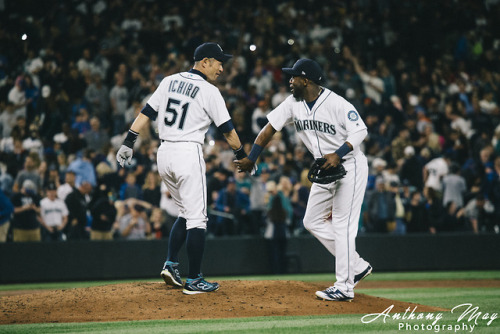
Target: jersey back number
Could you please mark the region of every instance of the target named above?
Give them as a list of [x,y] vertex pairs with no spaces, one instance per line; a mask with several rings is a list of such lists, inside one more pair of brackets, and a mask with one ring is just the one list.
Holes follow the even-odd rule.
[[181,112],[180,121],[179,119],[178,129],[182,131],[189,106],[189,101],[181,106],[181,101],[177,100],[178,99],[169,98],[166,109],[166,115],[164,120],[165,126],[174,126],[178,118],[179,112]]

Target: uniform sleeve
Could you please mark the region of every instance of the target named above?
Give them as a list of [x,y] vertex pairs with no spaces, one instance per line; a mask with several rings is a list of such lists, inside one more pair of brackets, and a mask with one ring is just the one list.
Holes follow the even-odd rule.
[[353,147],[359,146],[367,135],[367,128],[364,122],[360,116],[358,112],[351,103],[345,101],[341,106],[340,115],[339,119],[343,120],[341,126],[345,127],[347,135],[346,141],[347,141],[353,145]]
[[207,110],[206,110],[213,121],[218,128],[221,125],[231,119],[224,100],[219,90],[215,89],[209,95],[209,99],[208,103]]
[[167,78],[166,78],[162,80],[160,84],[150,98],[148,99],[147,104],[152,107],[152,109],[158,112],[162,99],[164,95],[162,92],[163,92],[166,85]]
[[291,95],[277,107],[273,110],[267,115],[269,122],[276,131],[281,131],[284,126],[289,123],[293,122],[292,112],[292,108],[291,104],[294,97]]
[[338,118],[343,120],[343,124],[342,124],[345,128],[348,136],[353,133],[355,133],[367,129],[366,125],[360,116],[358,112],[352,104],[346,101],[342,105],[340,112],[344,116]]

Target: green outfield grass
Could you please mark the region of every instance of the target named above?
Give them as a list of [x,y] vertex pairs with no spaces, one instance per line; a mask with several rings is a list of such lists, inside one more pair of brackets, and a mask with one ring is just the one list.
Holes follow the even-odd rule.
[[[371,323],[362,323],[363,314],[353,315],[287,317],[269,317],[203,320],[174,320],[96,323],[41,324],[27,325],[0,325],[0,333],[81,333],[85,332],[100,333],[308,333],[414,333],[463,333],[470,332],[470,326],[466,332],[462,324],[470,325],[467,318],[458,324],[457,320],[463,309],[453,314],[449,311],[442,312],[443,318],[438,322],[439,330],[433,327],[417,331],[414,327],[410,330],[403,328],[398,331],[399,321],[388,318],[386,323],[379,319]],[[500,289],[496,288],[416,288],[394,289],[358,289],[357,292],[375,296],[451,309],[459,304],[470,303],[480,308],[477,310],[483,313],[500,313]],[[408,273],[375,273],[367,279],[371,280],[437,280],[441,279],[452,280],[475,279],[500,279],[500,271],[476,271],[472,272],[430,272]],[[136,281],[123,281],[28,284],[14,284],[0,286],[0,290],[76,288]],[[220,280],[228,279],[259,280],[277,279],[311,281],[329,281],[332,275],[320,274],[316,275],[301,275],[234,277],[219,277],[213,278]],[[496,319],[487,327],[486,320],[479,320],[478,325],[473,329],[472,333],[500,333],[500,320]],[[430,324],[431,320],[409,320],[407,326],[420,326]],[[459,331],[455,331],[457,324],[461,326]]]

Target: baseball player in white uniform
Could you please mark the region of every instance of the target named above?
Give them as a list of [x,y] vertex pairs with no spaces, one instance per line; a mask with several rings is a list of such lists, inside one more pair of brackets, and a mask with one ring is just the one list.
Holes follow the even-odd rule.
[[[201,263],[204,250],[205,232],[207,225],[207,194],[205,168],[202,146],[207,131],[212,121],[222,131],[229,145],[233,148],[238,160],[246,156],[232,122],[220,91],[212,84],[223,71],[222,63],[233,56],[223,53],[222,47],[215,43],[204,43],[195,50],[194,57],[195,65],[190,71],[175,74],[164,78],[141,112],[134,121],[124,142],[117,154],[117,160],[123,168],[125,160],[130,163],[133,153],[132,148],[139,132],[149,121],[158,118],[158,131],[161,142],[157,155],[158,171],[179,209],[179,216],[170,231],[167,260],[160,274],[168,285],[183,287],[184,294],[194,294],[215,291],[220,287],[217,282],[206,282],[201,273]],[[184,286],[178,268],[178,253],[185,240],[189,264],[189,274]]]
[[322,168],[326,169],[337,166],[342,160],[347,173],[345,177],[335,182],[326,185],[314,183],[311,189],[303,224],[326,248],[336,259],[336,283],[323,291],[316,291],[316,296],[324,300],[341,301],[351,301],[354,297],[354,288],[359,281],[371,273],[372,269],[369,263],[361,258],[355,250],[355,239],[357,234],[359,218],[368,176],[368,167],[367,160],[359,147],[367,133],[367,128],[352,104],[333,92],[319,85],[323,76],[321,68],[315,61],[308,59],[299,59],[292,68],[282,68],[283,72],[292,76],[290,86],[293,94],[267,115],[269,123],[263,128],[257,137],[251,151],[247,157],[237,162],[240,171],[251,171],[263,148],[268,144],[275,132],[280,131],[286,124],[293,124],[299,137],[314,157],[327,159]]

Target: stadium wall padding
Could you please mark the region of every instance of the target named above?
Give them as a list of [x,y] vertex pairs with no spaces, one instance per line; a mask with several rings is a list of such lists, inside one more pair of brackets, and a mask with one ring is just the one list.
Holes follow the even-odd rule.
[[[79,241],[24,243],[0,243],[0,283],[103,280],[112,280],[144,278],[158,278],[167,252],[167,240],[127,241]],[[500,235],[491,234],[475,235],[450,234],[448,235],[406,235],[402,236],[380,235],[358,236],[357,241],[357,249],[359,254],[373,265],[375,272],[394,271],[500,270]],[[205,276],[229,276],[267,274],[271,273],[268,251],[268,241],[260,237],[226,237],[214,239],[207,239],[202,269]],[[314,237],[308,235],[288,239],[287,255],[288,271],[292,273],[321,273],[334,272],[334,259]],[[181,249],[180,270],[185,276],[188,267],[185,249]]]

